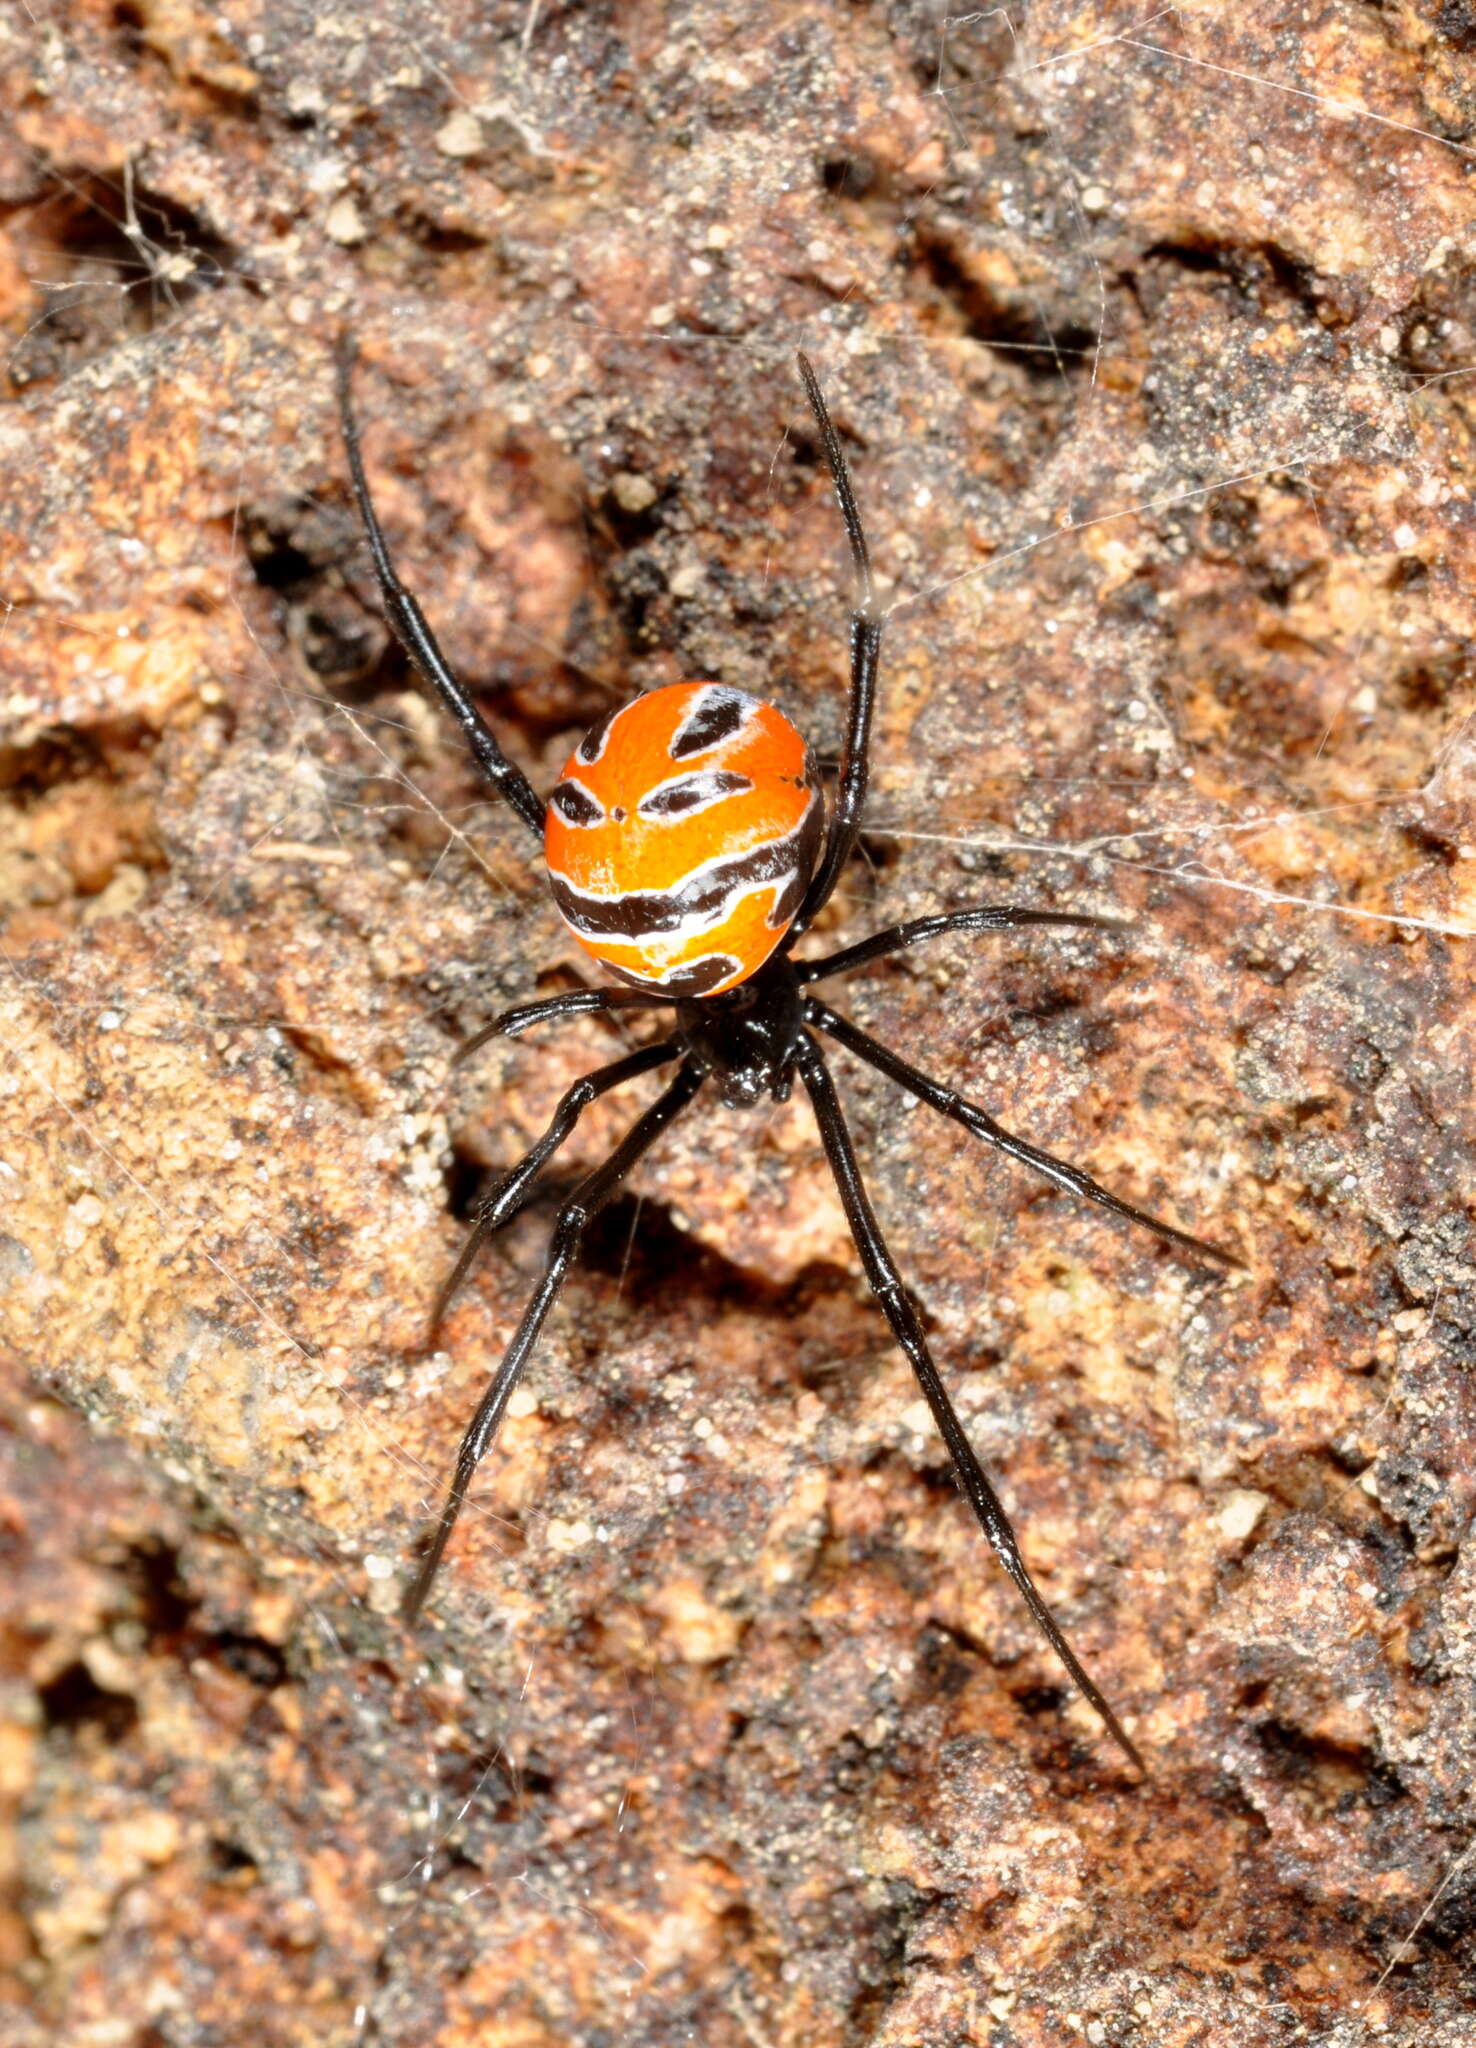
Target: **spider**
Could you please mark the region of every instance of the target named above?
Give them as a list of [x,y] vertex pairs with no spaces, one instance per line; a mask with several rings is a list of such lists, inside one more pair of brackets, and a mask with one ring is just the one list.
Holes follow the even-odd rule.
[[811,985],[949,932],[993,932],[1029,926],[1124,930],[1121,919],[991,904],[913,919],[822,957],[796,959],[792,948],[827,903],[857,839],[867,789],[869,748],[884,620],[848,466],[814,370],[802,351],[797,365],[828,465],[855,572],[847,725],[829,819],[819,776],[802,736],[778,708],[717,682],[680,683],[644,694],[604,717],[576,746],[546,804],[496,741],[395,568],[368,486],[351,398],[352,344],[345,340],[337,357],[339,411],[353,489],[388,622],[409,659],[459,725],[481,774],[541,845],[558,913],[577,941],[618,978],[619,986],[583,988],[510,1008],[461,1047],[462,1058],[494,1037],[575,1015],[661,1007],[674,1011],[674,1031],[589,1072],[566,1091],[545,1133],[486,1195],[432,1313],[436,1329],[486,1239],[525,1206],[539,1176],[593,1099],[663,1065],[677,1068],[665,1090],[559,1207],[542,1276],[464,1434],[444,1504],[402,1605],[407,1622],[418,1620],[472,1482],[590,1224],[649,1148],[709,1082],[729,1107],[788,1099],[797,1076],[807,1092],[866,1277],[931,1409],[967,1503],[1040,1629],[1115,1743],[1141,1775],[1147,1767],[1106,1698],[1080,1662],[1034,1583],[1003,1505],[968,1441],[872,1209],[819,1034],[828,1036],[945,1117],[1060,1187],[1152,1231],[1178,1250],[1237,1267],[1232,1255],[1144,1212],[1023,1139],[808,992]]

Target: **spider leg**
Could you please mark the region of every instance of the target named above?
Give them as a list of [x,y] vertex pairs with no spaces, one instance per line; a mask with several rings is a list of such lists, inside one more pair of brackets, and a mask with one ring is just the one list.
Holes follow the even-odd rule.
[[[424,1605],[479,1462],[497,1432],[508,1401],[559,1292],[591,1218],[603,1208],[644,1153],[693,1098],[705,1077],[702,1069],[686,1061],[662,1095],[637,1120],[611,1155],[579,1183],[558,1211],[542,1277],[462,1439],[451,1483],[438,1522],[401,1609],[406,1622],[414,1623]],[[617,1064],[628,1075],[656,1063],[655,1056],[672,1057],[675,1047],[648,1048]],[[600,1070],[608,1087],[612,1068]]]
[[1098,1687],[1080,1663],[1035,1585],[1022,1556],[1008,1515],[977,1459],[931,1357],[919,1318],[906,1294],[862,1182],[833,1080],[818,1044],[806,1033],[801,1036],[794,1058],[812,1102],[829,1162],[867,1278],[898,1342],[910,1362],[953,1461],[956,1478],[994,1552],[1022,1596],[1032,1616],[1076,1684],[1122,1752],[1145,1778],[1148,1774],[1143,1759]]
[[453,1067],[459,1065],[492,1040],[502,1035],[515,1036],[537,1024],[572,1015],[613,1011],[617,1009],[667,1007],[673,1004],[674,998],[623,988],[582,988],[507,1009],[460,1045],[450,1061]]
[[835,798],[823,855],[785,942],[786,947],[804,930],[827,901],[858,834],[868,783],[870,737],[884,616],[877,608],[869,552],[845,457],[813,369],[805,353],[798,352],[798,364],[828,462],[853,561],[859,600],[850,616],[850,679],[848,719]]
[[1232,1269],[1245,1270],[1242,1260],[1228,1251],[1164,1222],[1108,1191],[1083,1171],[1011,1134],[975,1105],[933,1079],[823,1003],[811,998],[805,1002],[805,1021],[816,1026],[944,1116],[956,1122],[990,1146],[1030,1168],[1063,1189],[1150,1230],[1166,1242]]
[[434,1335],[488,1236],[505,1226],[529,1200],[539,1173],[571,1133],[581,1113],[596,1097],[678,1056],[680,1048],[671,1040],[640,1048],[579,1078],[563,1095],[545,1132],[519,1161],[507,1171],[480,1203],[476,1219],[436,1300],[429,1327]]
[[351,375],[355,351],[347,333],[341,338],[336,359],[340,424],[348,457],[354,494],[367,539],[388,623],[418,672],[430,683],[458,724],[483,775],[542,844],[544,830],[544,806],[521,769],[507,759],[467,691],[445,659],[420,606],[398,577],[376,513],[366,477],[351,399]]
[[996,931],[1027,926],[1049,926],[1121,931],[1133,929],[1129,921],[1110,917],[998,906],[979,906],[955,912],[938,914],[889,927],[844,950],[819,958],[793,962],[796,978],[803,984],[831,975],[848,973],[857,967],[952,931]]

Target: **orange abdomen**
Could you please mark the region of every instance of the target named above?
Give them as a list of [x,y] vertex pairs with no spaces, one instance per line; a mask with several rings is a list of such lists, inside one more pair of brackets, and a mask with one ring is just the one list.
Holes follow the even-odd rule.
[[800,908],[820,846],[824,806],[803,737],[776,707],[722,684],[672,685],[637,698],[595,725],[569,758],[545,810],[545,853],[556,904],[576,939],[624,981],[688,997],[714,995],[752,976],[778,945]]

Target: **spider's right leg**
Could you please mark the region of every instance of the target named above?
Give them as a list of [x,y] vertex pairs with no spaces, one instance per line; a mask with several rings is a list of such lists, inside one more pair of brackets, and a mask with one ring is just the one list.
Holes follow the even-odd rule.
[[1029,926],[1049,926],[1121,931],[1133,929],[1129,920],[1090,914],[1078,914],[1000,906],[979,906],[950,913],[942,913],[914,920],[881,930],[852,946],[825,957],[793,962],[797,979],[803,984],[831,975],[844,974],[864,964],[952,931],[994,931]]
[[354,493],[368,543],[388,623],[417,670],[431,684],[460,727],[483,776],[509,804],[542,846],[544,827],[544,806],[521,769],[508,761],[463,684],[449,666],[415,597],[404,587],[395,568],[369,492],[351,400],[352,342],[344,335],[337,353],[337,383],[341,428],[348,456]]
[[[607,1160],[583,1179],[559,1210],[542,1278],[462,1440],[450,1488],[429,1545],[401,1608],[406,1621],[414,1623],[430,1590],[477,1465],[496,1434],[507,1403],[558,1294],[590,1220],[608,1203],[634,1165],[694,1097],[704,1078],[702,1070],[686,1062],[662,1095],[643,1113]],[[625,1066],[638,1059],[654,1066],[656,1052],[669,1059],[675,1049],[665,1045],[630,1056]]]
[[957,1481],[993,1551],[1016,1586],[1037,1625],[1123,1754],[1145,1778],[1148,1768],[1106,1698],[1077,1657],[1033,1580],[1002,1502],[980,1464],[933,1361],[919,1317],[904,1288],[864,1187],[834,1084],[818,1044],[806,1032],[796,1049],[796,1064],[811,1099],[826,1154],[867,1279],[899,1345],[908,1358],[951,1457]]
[[798,364],[825,451],[854,566],[857,600],[850,617],[850,685],[848,715],[834,805],[821,860],[785,942],[786,946],[809,926],[829,897],[858,836],[868,783],[870,742],[884,617],[877,605],[868,548],[846,461],[812,366],[803,351],[798,353]]
[[978,1106],[909,1063],[890,1048],[823,1003],[806,998],[805,1020],[820,1027],[857,1056],[990,1146],[1035,1171],[1058,1187],[1143,1227],[1183,1251],[1205,1257],[1226,1268],[1244,1270],[1243,1263],[1236,1255],[1167,1223],[1110,1192],[1083,1171],[1007,1131]]

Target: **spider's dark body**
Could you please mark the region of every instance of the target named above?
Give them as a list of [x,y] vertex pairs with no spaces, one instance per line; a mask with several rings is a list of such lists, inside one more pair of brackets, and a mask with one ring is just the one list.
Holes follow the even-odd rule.
[[883,620],[844,455],[808,359],[797,357],[850,544],[860,598],[851,618],[849,720],[829,821],[804,740],[776,708],[718,683],[674,684],[610,713],[575,748],[546,806],[502,749],[440,651],[420,608],[395,571],[369,492],[349,399],[350,353],[340,353],[340,409],[353,485],[390,626],[462,730],[480,770],[544,848],[559,913],[581,944],[620,978],[621,986],[578,989],[506,1011],[461,1050],[568,1015],[643,1009],[674,1010],[674,1029],[574,1082],[545,1133],[488,1193],[433,1312],[438,1323],[487,1237],[525,1206],[543,1169],[596,1096],[663,1065],[677,1072],[604,1163],[585,1176],[559,1210],[543,1275],[465,1433],[444,1507],[404,1604],[413,1621],[428,1595],[475,1472],[560,1290],[587,1226],[662,1132],[708,1084],[729,1107],[787,1098],[797,1077],[808,1095],[869,1284],[918,1379],[977,1521],[1046,1637],[1121,1749],[1140,1770],[1143,1762],[1099,1689],[1081,1666],[1034,1584],[1009,1521],[962,1428],[869,1202],[818,1033],[828,1035],[947,1118],[1067,1191],[1147,1227],[1179,1249],[1235,1265],[1228,1254],[1133,1207],[1078,1170],[1029,1144],[808,993],[808,985],[951,931],[989,932],[1034,925],[1122,929],[1115,919],[990,904],[910,921],[825,957],[795,959],[792,948],[828,900],[857,838],[864,799]]
[[677,1036],[690,1057],[710,1075],[721,1099],[728,1108],[752,1105],[767,1095],[780,1102],[787,1100],[792,1090],[796,1056],[804,1026],[803,986],[787,954],[764,965],[758,973],[726,996],[706,1001],[687,1000],[677,1004]]

